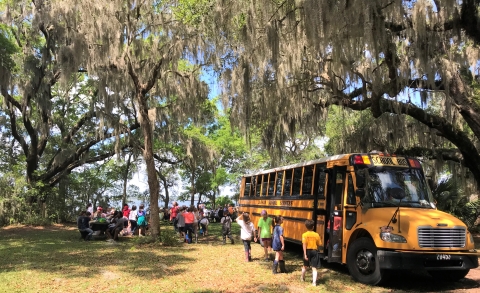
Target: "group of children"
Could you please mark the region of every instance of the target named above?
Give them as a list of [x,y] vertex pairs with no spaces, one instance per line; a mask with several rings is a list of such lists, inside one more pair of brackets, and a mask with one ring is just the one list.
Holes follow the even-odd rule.
[[115,208],[110,208],[105,213],[102,207],[97,207],[96,212],[93,214],[93,207],[90,202],[87,206],[87,210],[81,212],[77,220],[78,229],[82,234],[85,233],[85,240],[87,241],[91,240],[94,232],[91,226],[95,223],[104,223],[108,224],[107,228],[105,231],[109,242],[118,240],[118,236],[121,235],[126,236],[135,234],[137,228],[140,236],[144,236],[147,224],[146,217],[146,212],[143,204],[140,205],[138,211],[136,205],[133,205],[131,210],[127,204],[123,205],[122,211],[116,211]]
[[208,218],[204,214],[202,209],[198,209],[193,206],[187,208],[187,206],[179,207],[177,202],[173,202],[173,206],[170,211],[170,221],[173,223],[174,229],[180,234],[178,235],[188,243],[192,243],[198,236],[198,234],[203,235],[208,235],[208,228],[209,222]]
[[[244,245],[245,257],[246,262],[251,261],[251,243],[252,239],[256,242],[260,238],[263,244],[266,261],[270,261],[269,252],[270,247],[275,253],[275,257],[272,266],[272,273],[277,274],[279,267],[281,273],[286,273],[285,264],[283,253],[285,246],[283,233],[284,231],[282,226],[283,220],[282,216],[269,217],[265,209],[261,213],[261,217],[257,224],[258,230],[258,238],[257,236],[254,224],[251,221],[248,213],[241,214],[236,220],[241,228],[241,238]],[[306,232],[302,234],[303,258],[303,262],[301,280],[305,281],[306,271],[308,267],[312,267],[312,285],[316,287],[317,281],[317,268],[321,268],[321,256],[317,248],[322,245],[320,235],[313,231],[314,227],[314,221],[310,220],[305,221]]]

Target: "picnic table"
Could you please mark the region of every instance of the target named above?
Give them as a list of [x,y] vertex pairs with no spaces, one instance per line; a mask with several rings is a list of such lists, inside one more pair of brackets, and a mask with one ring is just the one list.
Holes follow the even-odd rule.
[[[101,222],[93,221],[95,222],[90,222],[90,226],[93,231],[94,231],[94,236],[97,236],[105,234],[105,233],[108,228],[109,223],[107,222]],[[99,231],[99,233],[95,233],[97,231]]]

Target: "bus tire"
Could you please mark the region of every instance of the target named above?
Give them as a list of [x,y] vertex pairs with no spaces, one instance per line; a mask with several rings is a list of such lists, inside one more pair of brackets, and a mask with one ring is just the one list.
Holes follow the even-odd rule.
[[356,240],[349,246],[347,254],[347,267],[353,279],[364,284],[375,285],[379,284],[382,280],[382,274],[379,265],[379,261],[377,257],[377,249],[374,243],[370,238],[363,237]]
[[434,279],[446,281],[457,281],[462,279],[469,273],[470,269],[464,269],[462,270],[429,270],[427,271]]

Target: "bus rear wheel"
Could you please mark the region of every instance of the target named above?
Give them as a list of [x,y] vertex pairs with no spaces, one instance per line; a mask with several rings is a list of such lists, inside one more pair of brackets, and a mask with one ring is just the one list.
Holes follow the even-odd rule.
[[347,256],[347,267],[353,279],[364,284],[375,285],[379,284],[382,280],[382,274],[379,265],[379,261],[377,257],[377,249],[371,238],[362,237],[353,242],[348,249]]
[[470,270],[469,269],[465,269],[463,270],[428,270],[428,273],[434,278],[439,280],[452,281],[457,281],[462,279],[468,274]]

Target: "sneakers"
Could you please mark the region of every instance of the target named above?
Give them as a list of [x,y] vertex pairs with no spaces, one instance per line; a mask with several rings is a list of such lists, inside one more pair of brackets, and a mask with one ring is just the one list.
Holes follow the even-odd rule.
[[313,286],[317,286],[316,282],[312,282],[311,286],[312,285]]

